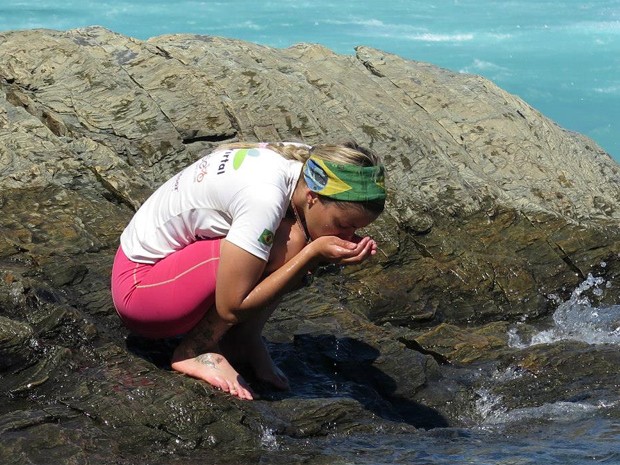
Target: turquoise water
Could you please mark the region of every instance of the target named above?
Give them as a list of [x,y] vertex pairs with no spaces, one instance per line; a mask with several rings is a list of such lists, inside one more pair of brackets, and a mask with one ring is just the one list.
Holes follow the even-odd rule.
[[457,71],[480,74],[520,97],[567,129],[580,132],[592,138],[616,159],[620,161],[620,8],[620,0],[555,1],[533,0],[406,0],[378,1],[326,0],[285,2],[237,0],[220,1],[104,0],[0,0],[0,30],[26,29],[42,27],[62,30],[91,25],[99,25],[141,39],[168,33],[196,33],[236,38],[276,47],[285,47],[300,42],[321,43],[339,53],[350,54],[356,45],[368,45],[412,59],[429,62]]

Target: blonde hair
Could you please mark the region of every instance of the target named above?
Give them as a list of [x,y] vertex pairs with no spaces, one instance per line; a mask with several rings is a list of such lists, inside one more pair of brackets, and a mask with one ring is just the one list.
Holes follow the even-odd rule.
[[307,145],[303,143],[278,142],[262,143],[240,142],[225,144],[217,148],[220,149],[234,149],[255,148],[264,147],[276,152],[286,159],[299,161],[303,163],[312,155],[333,163],[343,164],[347,164],[364,167],[380,165],[381,161],[378,155],[372,151],[359,145],[353,141],[348,141],[340,144],[320,144],[313,146]]
[[282,142],[268,143],[263,142],[259,143],[253,142],[236,142],[221,145],[217,147],[217,150],[263,148],[267,148],[279,154],[284,158],[290,160],[296,160],[304,163],[309,158],[312,147],[302,143],[286,143]]
[[[354,141],[347,141],[339,144],[319,144],[312,146],[297,142],[277,142],[263,143],[241,142],[227,144],[217,147],[220,149],[267,148],[279,154],[286,159],[299,161],[303,163],[312,155],[333,163],[359,166],[364,167],[376,166],[382,163],[380,157],[370,149],[360,146]],[[322,200],[335,203],[340,206],[348,208],[352,203],[376,213],[381,213],[386,205],[383,200],[367,202],[338,201],[321,195]]]

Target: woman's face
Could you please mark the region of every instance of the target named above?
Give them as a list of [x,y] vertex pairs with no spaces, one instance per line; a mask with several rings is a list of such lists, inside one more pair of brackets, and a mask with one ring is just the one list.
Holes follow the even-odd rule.
[[323,236],[333,235],[343,239],[351,241],[354,236],[356,231],[367,226],[376,219],[378,215],[356,206],[347,207],[333,202],[324,201],[318,196],[314,202],[307,208],[305,217],[307,229],[312,239]]

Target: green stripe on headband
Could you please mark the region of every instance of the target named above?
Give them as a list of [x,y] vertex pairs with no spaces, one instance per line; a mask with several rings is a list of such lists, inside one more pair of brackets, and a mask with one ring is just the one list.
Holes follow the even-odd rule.
[[378,200],[384,200],[386,196],[384,181],[384,165],[365,167],[348,164],[339,164],[327,161],[313,155],[306,162],[303,169],[304,179],[311,190],[321,195],[337,200],[360,202]]

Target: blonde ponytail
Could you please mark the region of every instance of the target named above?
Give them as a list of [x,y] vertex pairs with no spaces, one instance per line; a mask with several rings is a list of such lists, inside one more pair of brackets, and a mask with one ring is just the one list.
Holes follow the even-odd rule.
[[299,161],[303,163],[312,155],[334,163],[347,164],[364,167],[381,165],[381,161],[377,154],[353,141],[350,141],[339,144],[319,144],[312,146],[299,142],[239,142],[226,144],[218,146],[218,150],[235,149],[267,148],[279,154],[286,159]]
[[221,145],[216,148],[219,150],[238,149],[267,148],[277,153],[286,159],[299,161],[303,164],[310,156],[312,147],[303,143],[293,142],[272,142],[267,143],[263,142],[259,143],[251,142],[238,142]]

